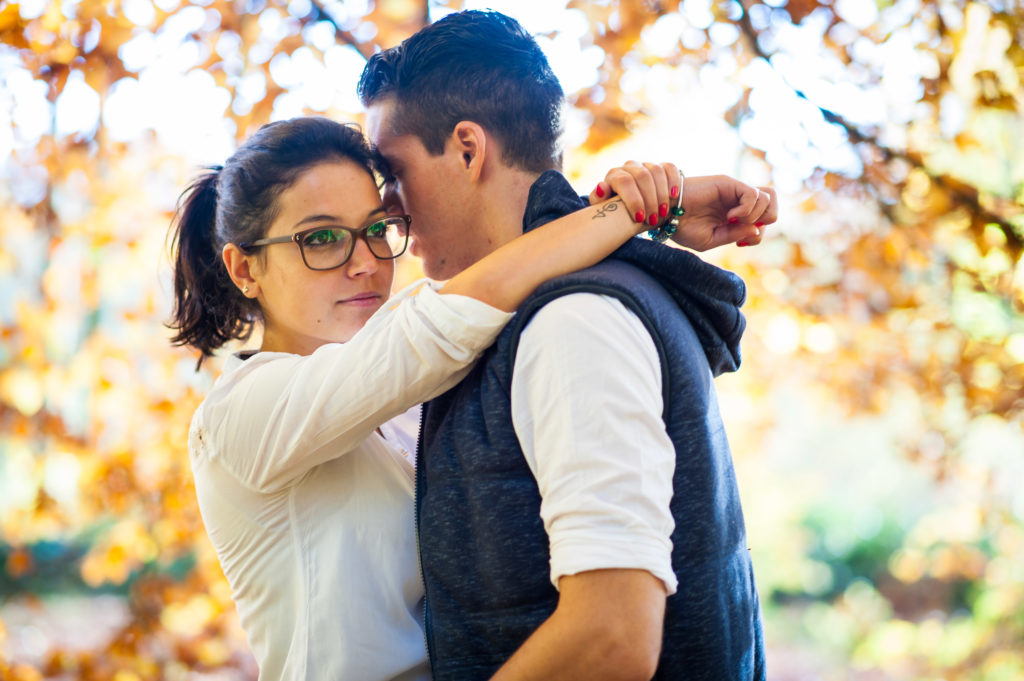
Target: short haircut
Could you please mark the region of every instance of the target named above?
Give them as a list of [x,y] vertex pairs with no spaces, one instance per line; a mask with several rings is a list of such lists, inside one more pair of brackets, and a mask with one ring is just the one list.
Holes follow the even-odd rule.
[[498,139],[502,149],[502,160],[508,165],[536,173],[562,165],[559,144],[564,93],[537,41],[514,19],[494,11],[466,11],[450,14],[413,35],[400,45],[371,56],[358,84],[358,94],[366,106],[392,95],[396,105],[391,123],[396,134],[415,134],[431,155],[442,154],[445,142],[460,120],[477,122]]

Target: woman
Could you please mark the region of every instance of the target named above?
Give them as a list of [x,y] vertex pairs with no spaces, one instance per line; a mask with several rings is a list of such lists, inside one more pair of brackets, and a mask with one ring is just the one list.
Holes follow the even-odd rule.
[[199,349],[200,362],[229,340],[247,338],[257,322],[263,330],[261,349],[227,358],[222,375],[193,417],[188,442],[201,513],[227,578],[263,679],[429,679],[421,625],[422,587],[417,567],[412,510],[412,444],[401,445],[401,429],[381,425],[455,384],[480,351],[490,344],[518,304],[543,280],[597,262],[630,237],[651,227],[631,220],[643,202],[592,219],[608,202],[576,213],[514,240],[441,286],[418,283],[389,300],[395,257],[405,249],[409,218],[387,215],[372,174],[372,155],[358,129],[313,117],[265,125],[221,167],[201,177],[186,192],[175,230],[175,342]]

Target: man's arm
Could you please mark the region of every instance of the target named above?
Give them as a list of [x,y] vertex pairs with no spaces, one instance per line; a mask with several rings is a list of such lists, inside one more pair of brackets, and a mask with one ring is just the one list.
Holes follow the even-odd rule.
[[631,569],[591,570],[559,579],[560,598],[556,610],[533,634],[493,677],[491,681],[534,680],[562,681],[579,680],[649,680],[655,672],[660,653],[665,605],[665,590],[662,582],[646,571]]
[[512,389],[513,421],[528,464],[535,475],[542,498],[541,513],[551,546],[551,578],[560,590],[559,604],[549,619],[542,624],[498,672],[494,679],[649,679],[657,665],[661,643],[666,593],[675,591],[670,538],[674,523],[668,508],[676,455],[661,418],[662,404],[660,366],[653,340],[637,317],[616,300],[592,294],[573,294],[551,302],[537,313],[523,333],[517,354]]

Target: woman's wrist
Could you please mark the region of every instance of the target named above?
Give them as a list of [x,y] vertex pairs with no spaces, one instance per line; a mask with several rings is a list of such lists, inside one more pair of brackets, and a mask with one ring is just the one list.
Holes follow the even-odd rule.
[[592,206],[593,212],[591,221],[606,220],[615,221],[627,228],[629,237],[643,233],[648,230],[645,222],[637,222],[630,216],[623,200],[617,196],[606,201]]
[[677,233],[680,221],[686,213],[683,207],[683,200],[685,184],[685,177],[682,171],[679,169],[678,185],[673,187],[675,203],[669,210],[669,214],[666,219],[658,226],[648,230],[647,234],[653,241],[663,242],[672,237]]

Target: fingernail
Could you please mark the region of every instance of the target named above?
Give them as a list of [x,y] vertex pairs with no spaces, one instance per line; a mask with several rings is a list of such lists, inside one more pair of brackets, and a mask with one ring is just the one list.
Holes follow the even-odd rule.
[[678,197],[679,191],[679,187],[677,186],[672,186],[670,192],[670,197],[674,199]]
[[666,217],[668,213],[668,205],[666,204],[660,204],[659,207],[659,216],[662,217]]
[[635,215],[635,221],[639,223],[645,222],[644,221],[645,217],[645,213],[642,211],[638,211]]
[[764,226],[764,223],[762,222],[757,222],[756,221],[755,226],[759,228]]
[[657,223],[657,217],[653,214],[649,216],[648,220],[648,224],[654,227]]
[[736,218],[729,218],[728,221],[731,224],[736,224],[738,221],[738,219]]
[[745,247],[750,245],[749,242],[745,241],[740,241],[742,242],[737,242],[737,246],[741,247]]
[[601,188],[600,184],[596,186],[595,192],[599,198],[603,198],[605,194],[604,190]]

